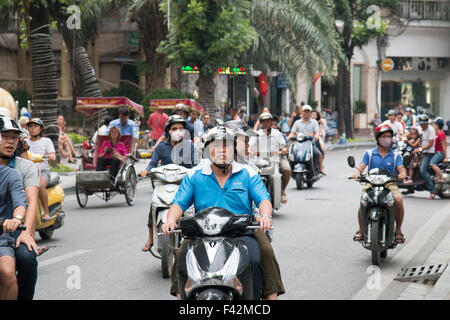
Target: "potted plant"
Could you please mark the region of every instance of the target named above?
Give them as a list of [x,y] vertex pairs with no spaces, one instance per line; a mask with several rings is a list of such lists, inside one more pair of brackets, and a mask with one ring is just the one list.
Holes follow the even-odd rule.
[[367,107],[366,102],[362,100],[356,100],[354,103],[354,110],[353,108],[354,114],[354,128],[357,129],[363,129],[367,128],[367,115],[366,111]]

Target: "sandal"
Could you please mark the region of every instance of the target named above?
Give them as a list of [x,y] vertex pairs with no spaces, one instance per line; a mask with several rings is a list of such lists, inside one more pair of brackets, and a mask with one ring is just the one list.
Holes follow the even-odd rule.
[[359,241],[357,242],[363,241],[363,233],[361,231],[357,231],[353,237],[353,241]]
[[429,199],[431,200],[435,199],[436,195],[437,194],[431,193],[430,192]]
[[407,184],[412,184],[413,182],[413,180],[411,179],[406,180],[404,183]]
[[287,202],[287,198],[286,194],[282,194],[281,201],[281,203],[286,204]]
[[152,243],[150,244],[149,244],[148,240],[143,247],[141,249],[142,252],[149,252],[153,245]]
[[[405,243],[406,239],[403,234],[402,232],[395,232],[395,241],[397,244],[401,244]],[[402,237],[401,238],[397,237],[398,235]]]

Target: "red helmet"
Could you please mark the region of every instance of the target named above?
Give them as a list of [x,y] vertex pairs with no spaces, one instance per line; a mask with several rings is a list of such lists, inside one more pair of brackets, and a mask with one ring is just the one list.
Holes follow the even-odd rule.
[[374,133],[377,140],[384,132],[390,131],[392,136],[394,135],[394,132],[392,128],[387,124],[380,124],[375,128]]

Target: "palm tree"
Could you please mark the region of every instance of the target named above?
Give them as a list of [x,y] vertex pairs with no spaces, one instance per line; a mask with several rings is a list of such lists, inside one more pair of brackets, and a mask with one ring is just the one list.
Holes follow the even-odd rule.
[[295,92],[296,75],[300,72],[305,78],[310,80],[319,70],[325,77],[332,77],[336,60],[345,59],[341,51],[337,33],[334,28],[333,9],[328,0],[253,0],[251,1],[236,1],[236,3],[246,7],[252,25],[259,35],[257,40],[244,58],[245,63],[250,64],[261,70],[276,70],[286,75],[291,89]]

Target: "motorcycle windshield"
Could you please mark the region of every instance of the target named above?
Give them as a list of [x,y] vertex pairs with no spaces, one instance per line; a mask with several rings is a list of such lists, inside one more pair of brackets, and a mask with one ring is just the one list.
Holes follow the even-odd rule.
[[310,152],[311,148],[311,142],[309,141],[306,141],[302,142],[296,142],[293,147],[294,159],[295,162],[302,162],[306,161],[307,156]]
[[225,209],[217,207],[211,207],[203,210],[191,217],[187,217],[180,220],[180,225],[183,235],[189,237],[221,236],[228,235],[235,233],[243,233],[246,231],[246,227],[251,223],[251,216],[247,215],[237,215]]

